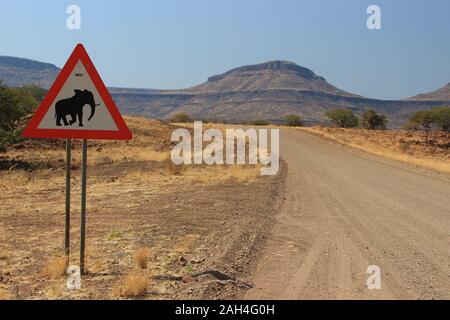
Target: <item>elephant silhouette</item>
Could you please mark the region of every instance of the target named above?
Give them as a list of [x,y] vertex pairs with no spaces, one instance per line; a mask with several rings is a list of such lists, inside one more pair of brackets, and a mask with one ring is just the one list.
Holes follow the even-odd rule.
[[[88,119],[89,122],[95,114],[95,108],[101,104],[95,104],[94,96],[93,93],[87,90],[82,90],[74,89],[75,94],[73,97],[57,101],[55,105],[55,117],[57,126],[61,126],[61,119],[65,126],[72,125],[76,122],[78,117],[79,126],[83,128],[83,107],[88,104],[91,108],[91,113]],[[69,122],[68,122],[66,117],[70,114],[71,118]]]

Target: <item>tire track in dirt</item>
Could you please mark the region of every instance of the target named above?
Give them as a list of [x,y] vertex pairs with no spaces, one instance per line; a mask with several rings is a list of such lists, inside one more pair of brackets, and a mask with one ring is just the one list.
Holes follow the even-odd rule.
[[[251,279],[256,286],[247,292],[246,298],[257,299],[444,299],[450,297],[450,199],[450,184],[444,179],[416,171],[413,167],[357,152],[351,152],[345,148],[305,133],[293,131],[282,131],[281,153],[288,165],[288,173],[286,201],[281,209],[255,273]],[[368,276],[366,272],[369,265],[378,265],[381,269],[382,284],[380,290],[367,290],[366,283]]]

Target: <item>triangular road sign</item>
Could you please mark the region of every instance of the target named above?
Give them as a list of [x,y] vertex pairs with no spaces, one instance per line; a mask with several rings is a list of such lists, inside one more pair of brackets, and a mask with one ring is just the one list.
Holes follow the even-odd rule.
[[23,134],[24,137],[35,138],[93,139],[130,140],[132,136],[111,96],[100,77],[82,44],[78,44],[41,104],[38,108]]

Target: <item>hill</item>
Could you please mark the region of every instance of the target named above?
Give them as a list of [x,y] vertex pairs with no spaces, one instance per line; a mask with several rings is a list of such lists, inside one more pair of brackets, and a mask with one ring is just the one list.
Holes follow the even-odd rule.
[[5,85],[12,87],[18,87],[30,84],[35,84],[45,88],[49,88],[58,74],[60,70],[59,68],[52,64],[21,58],[5,56],[0,56],[0,79],[2,79]]
[[125,113],[158,118],[169,118],[175,114],[181,112],[187,113],[196,119],[239,122],[260,119],[269,120],[276,123],[281,122],[286,114],[295,113],[305,118],[307,122],[313,123],[325,121],[323,114],[327,111],[334,108],[349,108],[360,114],[369,108],[373,108],[386,114],[390,119],[390,127],[399,127],[413,112],[443,104],[439,101],[403,101],[368,99],[352,93],[347,92],[332,85],[323,78],[308,69],[287,61],[270,61],[265,63],[240,67],[221,74],[210,77],[207,82],[184,90],[161,91],[150,94],[114,94],[114,98]]
[[419,94],[408,99],[409,100],[426,100],[431,101],[435,100],[446,101],[450,101],[450,83],[448,83],[448,84],[437,90],[427,93],[425,93]]
[[[415,111],[449,103],[450,85],[430,94],[420,95],[407,100],[395,101],[368,99],[333,86],[321,76],[306,68],[287,61],[271,61],[260,64],[243,66],[209,78],[206,82],[190,88],[179,90],[168,90],[121,88],[109,88],[113,96],[123,113],[161,119],[167,119],[180,112],[186,112],[195,119],[240,122],[262,119],[280,123],[286,114],[295,113],[305,118],[306,122],[315,123],[324,121],[323,113],[334,108],[349,108],[360,114],[370,107],[384,113],[390,118],[390,127],[399,127]],[[6,86],[21,86],[27,84],[36,84],[48,88],[54,80],[60,69],[54,65],[21,58],[7,57],[0,57],[0,79],[4,79]]]

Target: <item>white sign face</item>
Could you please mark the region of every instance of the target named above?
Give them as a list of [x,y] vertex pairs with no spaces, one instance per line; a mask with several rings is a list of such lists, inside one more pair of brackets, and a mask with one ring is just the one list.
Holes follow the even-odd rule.
[[37,129],[54,129],[77,130],[88,130],[92,131],[99,130],[118,131],[117,126],[94,84],[80,59],[62,88],[40,123]]

